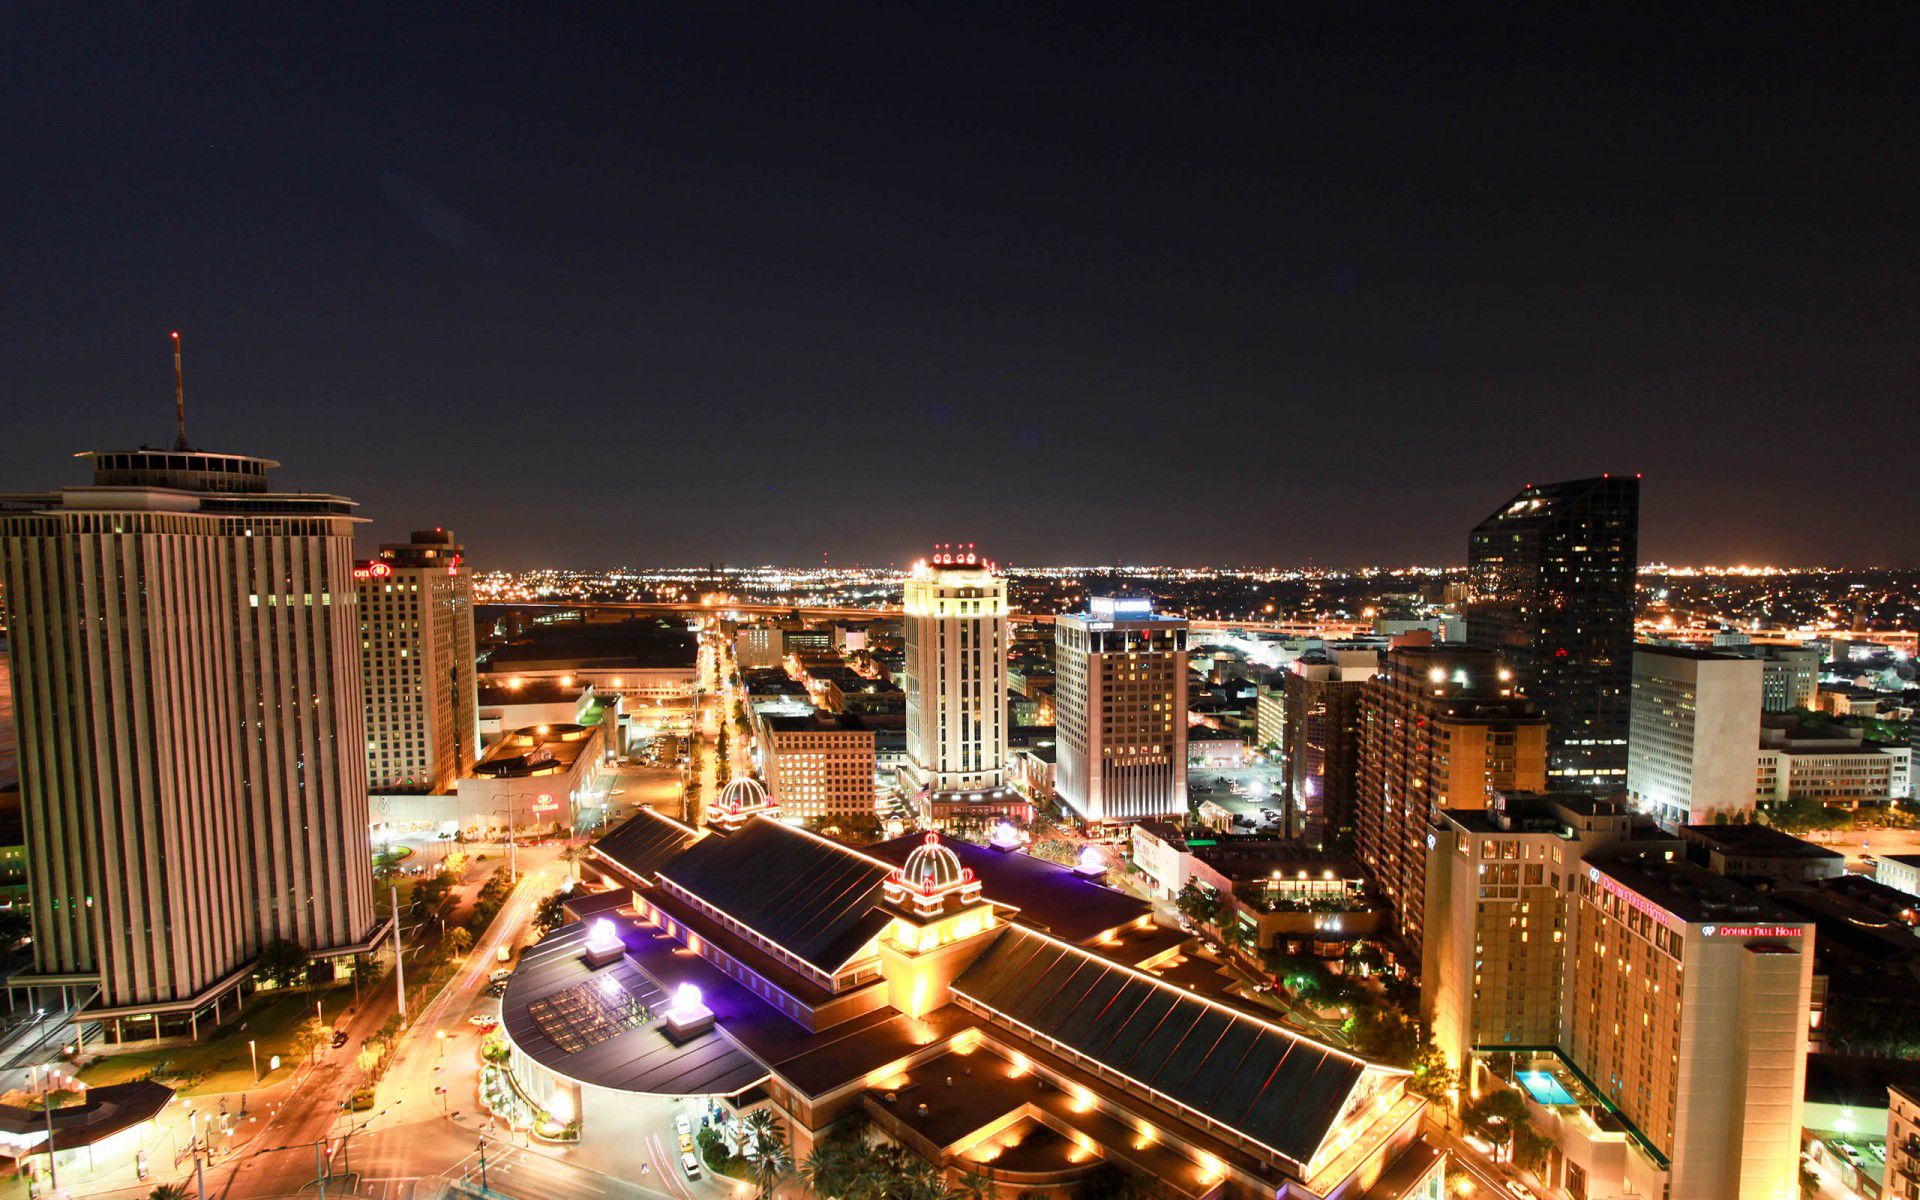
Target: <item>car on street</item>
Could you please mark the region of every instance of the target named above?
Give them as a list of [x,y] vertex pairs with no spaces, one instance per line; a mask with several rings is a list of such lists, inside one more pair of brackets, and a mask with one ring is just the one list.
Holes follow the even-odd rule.
[[332,1033],[331,1044],[332,1048],[337,1049],[347,1044],[349,1040],[349,1034],[347,1030],[343,1029],[337,1029]]
[[698,1160],[690,1150],[682,1153],[681,1164],[685,1173],[689,1179],[701,1179],[701,1173]]
[[1518,1200],[1537,1200],[1535,1193],[1525,1184],[1517,1180],[1506,1180],[1505,1186],[1507,1191]]
[[675,1128],[679,1135],[690,1136],[692,1131],[691,1122],[685,1113],[675,1115]]
[[678,1137],[678,1142],[679,1148],[684,1154],[693,1151],[694,1147],[694,1140],[691,1134],[682,1132]]
[[490,1030],[499,1023],[498,1018],[488,1014],[475,1014],[468,1018],[470,1024],[484,1031]]

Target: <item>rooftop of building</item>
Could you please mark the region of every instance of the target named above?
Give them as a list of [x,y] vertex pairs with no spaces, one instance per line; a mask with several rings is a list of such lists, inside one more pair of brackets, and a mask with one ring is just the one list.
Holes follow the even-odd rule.
[[884,927],[888,919],[877,911],[882,884],[892,869],[890,864],[774,820],[756,816],[731,835],[702,839],[659,867],[658,876],[685,890],[816,968],[829,973],[838,970]]
[[[941,841],[980,882],[985,899],[1014,910],[1014,919],[1074,943],[1084,942],[1150,915],[1151,906],[1123,892],[1086,879],[1069,868],[1017,851],[1002,851],[947,837]],[[922,834],[914,833],[866,847],[866,854],[898,866],[925,840]]]
[[1750,656],[1723,649],[1710,649],[1698,647],[1649,643],[1637,643],[1634,648],[1636,653],[1656,654],[1664,657],[1694,661],[1750,661]]
[[768,714],[761,718],[766,727],[774,732],[870,733],[871,729],[859,717],[816,710],[806,714]]
[[1805,919],[1748,887],[1679,858],[1669,858],[1663,850],[1609,850],[1586,858],[1590,870],[1607,876],[1634,893],[1686,923],[1755,921],[1792,924]]
[[558,773],[570,769],[593,740],[594,727],[568,723],[553,723],[520,728],[508,734],[492,746],[472,768],[475,776],[514,778]]
[[681,622],[658,619],[633,619],[607,623],[565,623],[532,626],[509,643],[495,647],[487,661],[487,670],[498,673],[559,668],[592,669],[694,669],[697,653],[696,641]]
[[703,836],[701,831],[650,809],[645,808],[603,835],[589,848],[591,856],[608,862],[636,881],[652,882],[659,867]]
[[1772,827],[1750,823],[1746,824],[1698,824],[1682,826],[1679,832],[1683,839],[1724,853],[1747,856],[1812,860],[1843,860],[1845,856],[1838,852],[1812,843]]
[[481,679],[477,685],[477,702],[481,707],[521,704],[563,703],[577,701],[588,686],[580,683],[563,684],[557,679],[542,677],[529,679]]

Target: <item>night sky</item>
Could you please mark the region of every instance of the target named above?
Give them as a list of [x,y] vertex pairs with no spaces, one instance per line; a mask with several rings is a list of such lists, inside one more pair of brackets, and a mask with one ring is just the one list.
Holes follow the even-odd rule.
[[283,484],[355,496],[375,539],[438,523],[463,533],[476,566],[908,560],[932,540],[971,540],[1010,562],[1461,562],[1468,527],[1529,479],[1644,471],[1643,558],[1914,564],[1914,451],[1920,428],[1920,79],[1911,27],[1747,4],[1516,17],[1497,7],[1267,4],[1244,7],[683,5],[12,7],[0,43],[0,488],[31,489],[82,479],[68,452],[171,439],[170,329],[185,335],[190,433],[199,445],[279,457]]

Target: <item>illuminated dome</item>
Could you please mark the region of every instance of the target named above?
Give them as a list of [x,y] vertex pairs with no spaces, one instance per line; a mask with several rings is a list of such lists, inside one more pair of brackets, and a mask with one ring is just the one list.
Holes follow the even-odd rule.
[[735,813],[756,811],[767,807],[769,802],[766,790],[760,782],[752,777],[742,776],[734,779],[728,783],[720,794],[718,805],[721,809]]
[[937,832],[926,835],[924,844],[914,849],[908,856],[900,871],[901,880],[919,892],[928,894],[942,892],[968,881],[968,875],[955,852],[941,844]]

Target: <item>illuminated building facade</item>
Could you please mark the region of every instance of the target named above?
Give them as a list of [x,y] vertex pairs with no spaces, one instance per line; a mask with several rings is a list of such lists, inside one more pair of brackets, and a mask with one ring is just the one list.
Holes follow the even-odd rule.
[[1511,673],[1490,652],[1459,646],[1409,646],[1396,648],[1385,657],[1380,673],[1364,685],[1361,695],[1354,812],[1356,853],[1397,915],[1401,937],[1415,955],[1420,954],[1424,925],[1427,844],[1434,816],[1441,808],[1482,808],[1496,791],[1541,791],[1546,783],[1547,721],[1531,702],[1515,695]]
[[1747,817],[1754,809],[1754,785],[1763,694],[1762,665],[1758,660],[1689,648],[1641,645],[1634,652],[1627,793],[1638,806],[1670,826]]
[[1178,951],[1180,935],[1155,927],[1149,906],[1062,867],[1010,850],[916,834],[858,851],[765,818],[705,838],[649,812],[598,842],[591,865],[616,889],[594,917],[556,931],[524,954],[503,1000],[503,1023],[516,1084],[540,1107],[580,1120],[583,1138],[628,1127],[631,1096],[704,1096],[729,1117],[768,1107],[803,1160],[829,1125],[857,1112],[952,1181],[965,1171],[991,1171],[998,1190],[1066,1194],[1107,1161],[1154,1177],[1169,1195],[1196,1200],[1265,1200],[1278,1192],[1354,1200],[1368,1194],[1441,1200],[1443,1157],[1418,1135],[1424,1103],[1407,1090],[1406,1072],[1370,1064],[1154,975]]
[[201,1025],[231,1012],[262,945],[285,938],[324,956],[365,950],[374,937],[363,707],[353,598],[352,501],[334,495],[273,492],[270,460],[244,455],[146,450],[91,454],[92,485],[0,500],[0,562],[8,602],[25,826],[32,855],[34,974],[14,976],[13,985],[100,986],[96,1017],[110,1038],[197,1034]]
[[373,792],[414,790],[444,792],[474,763],[479,750],[476,671],[471,577],[464,568],[462,548],[446,530],[414,531],[410,542],[383,545],[377,558],[354,566],[366,715],[369,788]]
[[1751,890],[1683,860],[1681,847],[1623,801],[1554,795],[1502,797],[1491,809],[1443,814],[1431,863],[1430,951],[1423,963],[1422,1009],[1444,1054],[1462,1067],[1467,1094],[1480,1094],[1502,1074],[1525,1095],[1530,1120],[1558,1143],[1547,1183],[1592,1200],[1664,1195],[1680,1200],[1775,1200],[1797,1193],[1804,1081],[1813,991],[1813,925]]
[[808,820],[846,816],[876,816],[875,756],[875,731],[856,718],[814,712],[806,715],[767,715],[761,719],[760,756],[769,791],[788,815]]
[[1381,655],[1374,649],[1340,649],[1303,657],[1290,664],[1282,678],[1284,713],[1284,774],[1289,830],[1298,835],[1316,815],[1321,823],[1323,844],[1340,844],[1351,834],[1359,736],[1360,700],[1364,685],[1378,670]]
[[931,557],[916,564],[904,587],[904,620],[907,765],[903,774],[903,790],[916,797],[922,813],[940,825],[966,816],[970,808],[988,812],[1017,797],[1009,782],[1007,677],[1009,666],[1009,608],[1006,582],[971,545],[936,547]]
[[1062,801],[1089,822],[1121,822],[1156,816],[1184,816],[1187,812],[1187,621],[1154,613],[1150,599],[1094,597],[1086,614],[1061,615],[1055,619],[1056,723],[1056,789]]
[[1549,774],[1553,788],[1624,787],[1626,780],[1636,581],[1639,480],[1637,476],[1606,476],[1527,487],[1473,529],[1468,545],[1470,600],[1466,607],[1468,643],[1496,653],[1514,671],[1520,691],[1538,703],[1551,722]]

